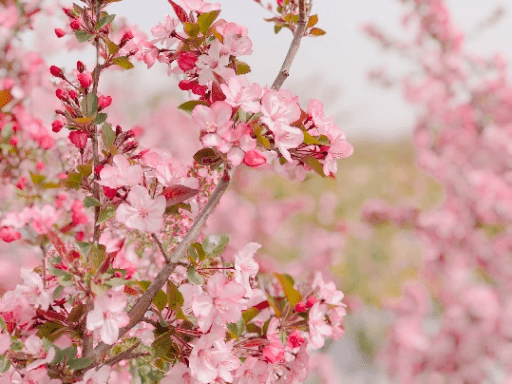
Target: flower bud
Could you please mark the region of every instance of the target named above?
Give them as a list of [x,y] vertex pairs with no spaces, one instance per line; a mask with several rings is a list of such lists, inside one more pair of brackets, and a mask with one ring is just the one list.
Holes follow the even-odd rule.
[[12,242],[21,238],[21,233],[15,230],[14,228],[5,226],[0,229],[0,239],[7,243]]
[[75,31],[79,29],[80,29],[80,22],[77,20],[73,20],[70,24],[71,29],[75,30]]
[[57,89],[55,93],[58,99],[63,100],[67,99],[67,95],[68,96],[66,91],[61,89]]
[[53,121],[51,125],[52,125],[52,131],[56,133],[57,133],[62,130],[63,126],[64,126],[63,122],[59,120],[54,120],[56,121]]
[[83,73],[85,69],[85,65],[80,61],[77,61],[77,70],[81,73]]
[[197,95],[202,96],[206,93],[207,87],[203,85],[195,84],[192,89],[192,92]]
[[77,78],[80,84],[80,85],[83,89],[87,89],[92,83],[92,77],[90,73],[89,72],[85,72],[77,75]]
[[248,166],[252,167],[256,167],[262,165],[266,163],[266,159],[259,151],[255,150],[251,150],[246,152],[243,162]]
[[63,73],[61,69],[59,67],[52,65],[50,68],[50,73],[55,77],[62,77]]
[[71,142],[71,143],[81,150],[85,148],[87,143],[88,138],[86,133],[82,131],[71,131],[68,137]]
[[59,28],[57,28],[54,30],[57,37],[60,38],[64,36],[66,34],[65,31]]
[[190,80],[181,80],[178,85],[181,90],[187,91],[192,89],[195,84],[196,83]]
[[294,308],[295,311],[299,313],[304,312],[307,308],[306,309],[306,304],[302,302],[298,302]]
[[117,189],[106,187],[108,186],[104,186],[103,188],[104,194],[108,199],[112,199],[116,196],[117,192]]
[[314,304],[318,302],[317,298],[313,296],[310,296],[306,302],[306,306],[307,308],[311,308]]
[[102,110],[106,108],[111,105],[112,101],[112,97],[110,96],[99,96],[98,101],[98,110]]
[[76,99],[77,98],[77,94],[76,91],[73,90],[69,90],[68,93],[69,97],[73,99]]
[[181,52],[178,57],[177,60],[179,67],[184,71],[188,71],[194,68],[197,60],[197,56],[190,52]]
[[27,179],[24,175],[18,182],[16,185],[16,186],[18,189],[23,190],[27,182]]

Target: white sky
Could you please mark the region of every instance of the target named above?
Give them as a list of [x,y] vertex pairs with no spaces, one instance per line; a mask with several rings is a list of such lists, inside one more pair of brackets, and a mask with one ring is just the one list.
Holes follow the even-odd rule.
[[[393,69],[401,64],[398,59],[381,51],[379,47],[361,32],[361,27],[364,23],[373,22],[395,35],[402,33],[399,22],[402,11],[398,0],[314,0],[314,12],[319,14],[319,26],[327,31],[327,35],[321,37],[304,39],[301,48],[292,68],[290,77],[284,86],[299,94],[304,105],[310,97],[323,100],[328,113],[336,116],[337,122],[346,132],[349,138],[395,139],[411,133],[414,120],[414,110],[402,101],[399,90],[384,90],[366,80],[369,69],[385,65]],[[215,0],[223,5],[221,17],[247,26],[254,45],[254,54],[245,60],[251,65],[253,72],[249,75],[251,80],[264,84],[271,83],[281,64],[291,39],[291,34],[288,30],[274,36],[272,24],[262,21],[270,14],[251,0]],[[133,22],[137,22],[143,30],[149,33],[150,28],[162,20],[164,14],[173,14],[171,6],[164,0],[124,0],[108,8],[110,12],[125,16]],[[499,0],[448,0],[452,15],[465,31],[471,31],[481,21],[490,15],[498,5],[510,10],[510,6]],[[500,22],[469,42],[471,49],[485,53],[501,50],[507,57],[512,58],[512,49],[509,38],[512,34],[512,17],[509,11]]]

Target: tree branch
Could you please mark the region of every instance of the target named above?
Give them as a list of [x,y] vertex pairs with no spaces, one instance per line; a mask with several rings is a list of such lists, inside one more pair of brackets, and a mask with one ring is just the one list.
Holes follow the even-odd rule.
[[310,6],[308,10],[306,10],[305,0],[299,0],[299,18],[297,22],[297,27],[294,33],[293,39],[285,59],[281,68],[271,88],[274,90],[279,90],[286,79],[289,75],[289,71],[292,63],[299,49],[301,40],[305,33],[307,28],[307,24],[309,13]]
[[157,244],[159,249],[165,260],[166,264],[170,264],[170,260],[167,255],[164,249],[162,244],[158,238],[155,233],[150,234]]
[[[170,262],[165,264],[143,295],[138,299],[133,307],[128,313],[130,320],[129,324],[125,327],[119,330],[119,339],[136,325],[144,316],[158,291],[162,288],[179,263],[181,259],[185,256],[190,244],[195,241],[206,221],[220,200],[222,196],[229,186],[230,176],[226,171],[210,198],[197,217],[188,233],[185,236],[173,253],[170,258]],[[99,361],[112,346],[101,342],[94,350],[93,357],[94,361]]]

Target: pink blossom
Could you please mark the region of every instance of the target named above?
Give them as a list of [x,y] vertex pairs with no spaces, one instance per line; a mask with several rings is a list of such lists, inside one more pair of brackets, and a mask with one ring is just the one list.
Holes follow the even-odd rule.
[[17,285],[16,290],[23,293],[27,298],[30,304],[34,305],[35,308],[40,308],[47,311],[52,300],[51,293],[44,288],[43,280],[37,273],[24,268],[22,268],[20,273],[23,280],[23,284]]
[[203,54],[199,56],[196,65],[199,74],[198,81],[200,85],[206,85],[214,79],[214,72],[227,79],[231,72],[234,76],[234,72],[231,68],[227,68],[229,61],[229,55],[221,55],[222,45],[217,39],[210,46],[208,54]]
[[245,76],[237,76],[229,78],[227,85],[221,83],[221,89],[226,97],[225,102],[235,108],[239,107],[246,112],[257,113],[260,111],[260,105],[259,100],[263,93],[262,88],[256,83],[250,84]]
[[128,159],[123,155],[118,154],[114,156],[113,161],[114,165],[105,165],[100,173],[100,179],[97,183],[113,189],[116,189],[125,186],[133,187],[138,184],[142,183],[143,175],[143,171],[141,166],[137,164],[131,165]]
[[291,162],[292,160],[290,152],[287,150],[290,149],[295,148],[302,144],[304,140],[304,135],[301,129],[289,126],[280,122],[273,123],[275,143],[281,154],[285,159]]
[[154,199],[151,198],[146,188],[136,184],[130,191],[127,198],[127,203],[122,203],[118,208],[116,212],[116,219],[127,227],[132,229],[136,229],[145,232],[157,232],[163,227],[163,216],[166,205],[165,196],[159,196]]
[[219,10],[221,6],[217,3],[209,3],[204,1],[206,0],[180,0],[180,2],[181,6],[187,10],[191,11],[195,11],[201,13],[209,12],[215,10]]
[[119,329],[127,325],[129,321],[128,315],[125,311],[127,303],[127,296],[122,292],[113,292],[110,296],[106,295],[96,297],[94,301],[94,309],[87,314],[87,329],[90,331],[94,331],[99,330],[101,340],[107,344],[113,344],[117,341],[119,334]]
[[234,266],[235,266],[235,281],[243,286],[246,290],[248,296],[252,295],[252,289],[250,283],[250,277],[254,278],[258,271],[259,267],[258,263],[254,260],[254,256],[256,252],[261,246],[260,244],[252,242],[253,243],[248,243],[245,247],[236,254]]
[[232,128],[233,124],[231,118],[233,111],[231,106],[227,103],[223,101],[217,101],[209,107],[203,105],[199,105],[194,108],[192,115],[193,120],[203,133],[201,139],[204,146],[212,146],[216,147],[225,144],[225,142],[222,137]]
[[0,355],[4,355],[10,347],[11,343],[11,338],[9,334],[5,333],[0,333]]
[[82,88],[86,89],[91,85],[93,81],[92,76],[89,72],[84,72],[77,75],[77,78]]
[[189,384],[197,384],[202,383],[193,377],[191,373],[189,368],[182,362],[178,362],[170,369],[166,375],[160,382],[162,384],[174,384],[178,383]]
[[332,327],[326,323],[326,316],[327,306],[321,304],[317,302],[317,303],[313,305],[309,313],[309,319],[308,323],[309,327],[310,341],[311,345],[316,348],[322,348],[325,342],[324,337],[329,337],[332,333]]
[[206,332],[214,322],[221,325],[225,323],[236,323],[240,318],[244,305],[239,302],[246,295],[246,290],[242,285],[232,281],[227,282],[225,275],[221,273],[217,273],[208,280],[206,289],[207,293],[194,298],[192,302],[192,309],[198,320],[198,324],[201,331]]
[[164,23],[161,23],[151,29],[151,33],[156,38],[150,42],[153,44],[164,43],[166,48],[168,49],[172,46],[179,41],[176,37],[172,37],[171,35],[181,23],[179,19],[172,17],[166,14]]
[[273,341],[263,349],[263,356],[264,356],[266,360],[273,364],[278,363],[284,362],[284,347],[281,343],[280,341]]
[[287,345],[288,347],[293,349],[299,347],[305,342],[305,338],[302,336],[301,331],[297,330],[295,330],[288,336]]
[[84,375],[83,380],[79,381],[78,384],[107,384],[111,373],[111,367],[108,365],[104,365],[97,369],[91,369],[87,371]]
[[282,90],[276,91],[268,89],[261,100],[261,111],[263,115],[260,120],[267,125],[271,131],[274,131],[276,123],[281,123],[285,126],[288,126],[300,118],[301,112],[298,102],[298,97],[294,97],[290,91],[286,90]]
[[271,366],[264,361],[252,356],[248,356],[245,361],[243,365],[238,369],[235,375],[235,380],[232,382],[235,384],[258,384],[267,383],[268,377],[271,371]]

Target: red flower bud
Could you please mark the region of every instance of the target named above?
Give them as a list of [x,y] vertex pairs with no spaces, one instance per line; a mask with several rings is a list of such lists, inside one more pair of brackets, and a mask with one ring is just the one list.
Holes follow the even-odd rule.
[[65,100],[67,97],[67,93],[66,91],[61,89],[57,89],[56,92],[56,96],[61,100]]
[[104,186],[103,189],[104,193],[107,198],[112,199],[116,196],[117,192],[117,189],[110,188],[106,186]]
[[125,32],[121,40],[123,42],[125,42],[134,38],[134,36],[132,32],[130,31],[126,31],[128,32]]
[[196,83],[192,81],[188,80],[181,80],[178,85],[180,89],[186,91],[191,90]]
[[104,167],[103,165],[98,165],[95,169],[95,174],[99,176],[99,175],[101,171]]
[[18,182],[16,185],[17,188],[21,190],[23,190],[26,184],[27,180],[27,179],[24,175]]
[[50,68],[50,73],[55,77],[62,77],[63,73],[61,69],[59,67],[52,65]]
[[177,60],[179,67],[184,71],[188,71],[194,68],[197,60],[197,56],[190,52],[181,52],[178,57]]
[[69,90],[68,93],[70,98],[75,99],[77,98],[77,94],[76,91],[72,90]]
[[87,142],[87,138],[88,138],[86,133],[81,131],[73,131],[68,135],[69,139],[73,145],[80,149],[84,149],[86,146]]
[[262,165],[266,163],[266,159],[259,151],[255,150],[251,150],[247,152],[246,153],[243,162],[248,166],[252,167],[256,167]]
[[85,66],[81,61],[77,61],[77,69],[80,73],[84,72],[85,68]]
[[309,308],[310,308],[318,301],[316,297],[312,296],[310,296],[306,302],[306,307]]
[[12,242],[21,238],[21,234],[15,230],[11,227],[2,227],[0,230],[0,239],[7,243]]
[[55,31],[56,36],[59,38],[63,37],[66,34],[65,31],[59,28],[56,28]]
[[70,24],[71,29],[76,30],[80,29],[80,22],[77,20],[73,20]]
[[62,131],[63,126],[64,126],[63,122],[59,120],[54,120],[56,121],[53,121],[51,125],[52,125],[52,131],[56,133],[58,133],[61,129]]
[[195,84],[192,89],[192,92],[197,95],[202,96],[206,93],[207,87],[203,85]]
[[110,96],[99,96],[98,101],[98,109],[101,110],[106,108],[111,105],[112,101],[112,97]]
[[295,311],[299,313],[304,312],[306,309],[306,304],[302,302],[298,302],[294,308]]
[[82,88],[87,89],[92,83],[92,77],[90,73],[89,72],[85,72],[77,75],[77,78]]

